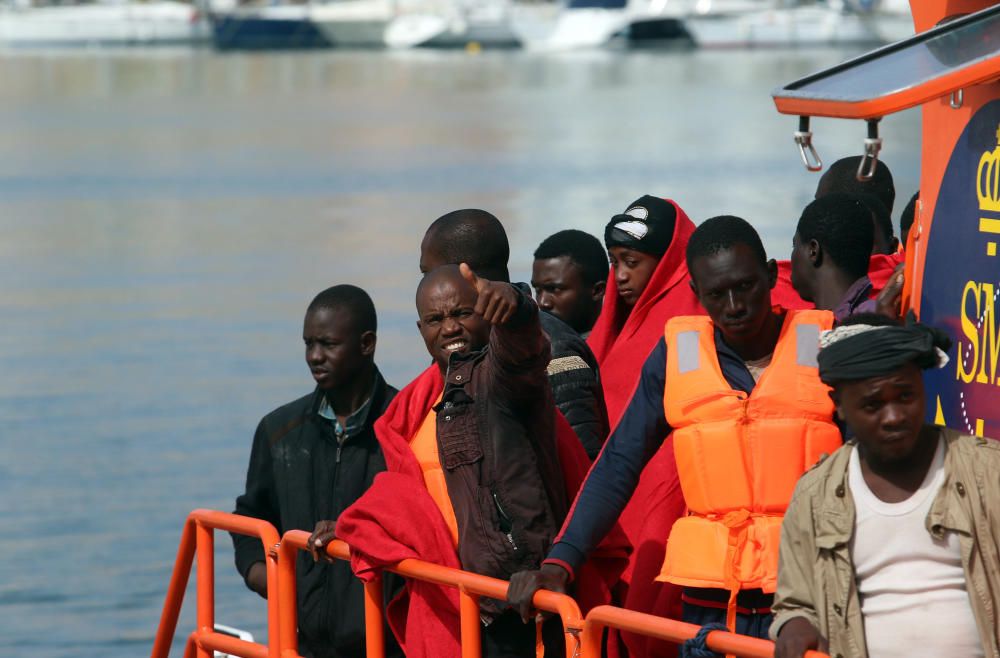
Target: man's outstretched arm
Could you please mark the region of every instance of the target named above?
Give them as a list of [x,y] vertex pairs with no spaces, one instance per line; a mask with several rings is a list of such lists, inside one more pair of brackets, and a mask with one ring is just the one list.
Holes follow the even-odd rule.
[[666,352],[665,342],[661,339],[647,359],[641,371],[638,386],[618,425],[609,438],[577,496],[561,535],[551,550],[541,569],[513,574],[507,599],[526,621],[531,615],[531,600],[535,592],[540,588],[563,591],[575,571],[612,528],[635,490],[642,470],[671,431],[664,414],[663,399]]

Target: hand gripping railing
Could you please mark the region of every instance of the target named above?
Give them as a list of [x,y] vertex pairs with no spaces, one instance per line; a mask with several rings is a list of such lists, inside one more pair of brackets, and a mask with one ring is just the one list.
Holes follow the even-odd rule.
[[[695,637],[701,628],[697,625],[610,606],[599,606],[590,610],[586,617],[581,640],[583,658],[600,658],[602,636],[605,628],[613,628],[641,635],[679,644]],[[770,641],[723,631],[712,631],[707,634],[706,644],[709,649],[719,653],[747,658],[774,658],[774,644]],[[814,651],[807,651],[803,658],[830,658],[825,654]]]
[[[481,654],[481,628],[479,600],[482,596],[505,601],[509,582],[413,559],[407,559],[385,570],[409,578],[459,589],[462,658],[479,658]],[[540,589],[534,596],[533,603],[538,610],[559,614],[566,635],[566,658],[579,655],[578,636],[582,623],[580,611],[576,602],[568,596]],[[369,658],[382,658],[384,654],[384,620],[381,581],[374,580],[365,584],[366,638]],[[288,531],[283,535],[279,550],[279,591],[285,605],[291,605],[294,611],[295,593],[295,551],[305,549],[309,534],[303,531]],[[281,629],[282,655],[289,658],[295,655],[295,634],[292,627]],[[349,547],[343,541],[335,540],[326,547],[329,557],[345,560],[350,560]]]
[[[279,643],[273,640],[280,625],[280,616],[288,613],[288,607],[281,611],[278,596],[269,596],[267,601],[269,646],[245,641],[214,631],[214,529],[259,537],[264,547],[268,593],[279,591],[277,557],[278,533],[270,523],[258,519],[209,510],[200,509],[192,511],[184,524],[176,560],[150,658],[168,658],[193,561],[197,554],[197,591],[196,630],[189,636],[185,649],[185,658],[191,658],[196,651],[198,658],[211,658],[214,650],[251,658],[279,658]],[[295,609],[294,603],[290,610],[293,616]],[[290,622],[294,630],[294,617]]]

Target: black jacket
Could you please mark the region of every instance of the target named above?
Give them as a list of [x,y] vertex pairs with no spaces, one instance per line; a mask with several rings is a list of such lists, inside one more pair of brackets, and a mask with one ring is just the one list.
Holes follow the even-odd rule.
[[[385,470],[385,462],[372,427],[397,392],[376,372],[377,381],[363,430],[338,445],[332,421],[317,415],[323,393],[319,389],[272,412],[262,419],[255,434],[247,475],[245,493],[237,498],[235,513],[267,520],[275,526],[280,534],[292,528],[312,532],[318,520],[333,520],[367,490],[376,474]],[[360,657],[365,655],[365,640],[362,584],[353,576],[348,562],[316,563],[307,552],[299,552],[297,567],[298,614],[300,654],[326,658]],[[245,580],[252,564],[265,559],[260,539],[232,534],[237,568]]]
[[[550,353],[548,337],[541,331],[537,306],[523,290],[518,309],[508,322],[492,327],[488,348],[479,351],[451,357],[441,401],[435,408],[438,448],[448,490],[459,526],[458,554],[464,570],[504,579],[521,570],[538,568],[561,525],[569,506],[557,451],[555,431],[555,408],[546,372]],[[484,611],[495,614],[501,609],[484,598]]]
[[585,340],[569,326],[551,314],[541,312],[540,319],[542,328],[550,339],[552,358],[548,366],[549,380],[556,405],[573,428],[589,457],[593,460],[600,451],[609,433],[609,424],[599,377],[597,361]]

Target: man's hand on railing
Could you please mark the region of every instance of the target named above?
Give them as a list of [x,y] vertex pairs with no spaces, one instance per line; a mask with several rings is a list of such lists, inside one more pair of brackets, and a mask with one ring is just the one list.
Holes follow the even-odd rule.
[[313,532],[310,536],[307,542],[307,547],[314,561],[320,561],[333,562],[334,560],[328,556],[325,550],[327,546],[335,537],[335,531],[336,521],[324,520],[317,523]]
[[786,622],[781,628],[776,643],[774,654],[775,658],[801,658],[807,650],[817,650],[825,653],[828,652],[828,641],[822,637],[810,621],[804,617],[795,617]]
[[524,623],[531,623],[534,610],[532,602],[534,595],[540,588],[562,594],[566,594],[569,577],[568,571],[554,564],[543,564],[539,570],[518,572],[511,577],[507,599],[516,612],[520,615]]

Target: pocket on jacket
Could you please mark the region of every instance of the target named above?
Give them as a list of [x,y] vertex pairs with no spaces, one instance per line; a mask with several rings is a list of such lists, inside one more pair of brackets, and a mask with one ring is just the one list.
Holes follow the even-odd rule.
[[444,407],[438,412],[437,421],[438,439],[442,464],[445,469],[452,470],[460,466],[474,463],[483,459],[483,451],[479,441],[479,433],[477,427],[477,417],[473,403],[458,406]]
[[487,487],[479,486],[477,492],[477,501],[480,512],[484,536],[494,555],[498,560],[501,567],[509,566],[509,560],[515,557],[518,546],[514,528],[514,520],[504,511],[501,519],[502,504],[491,489]]

